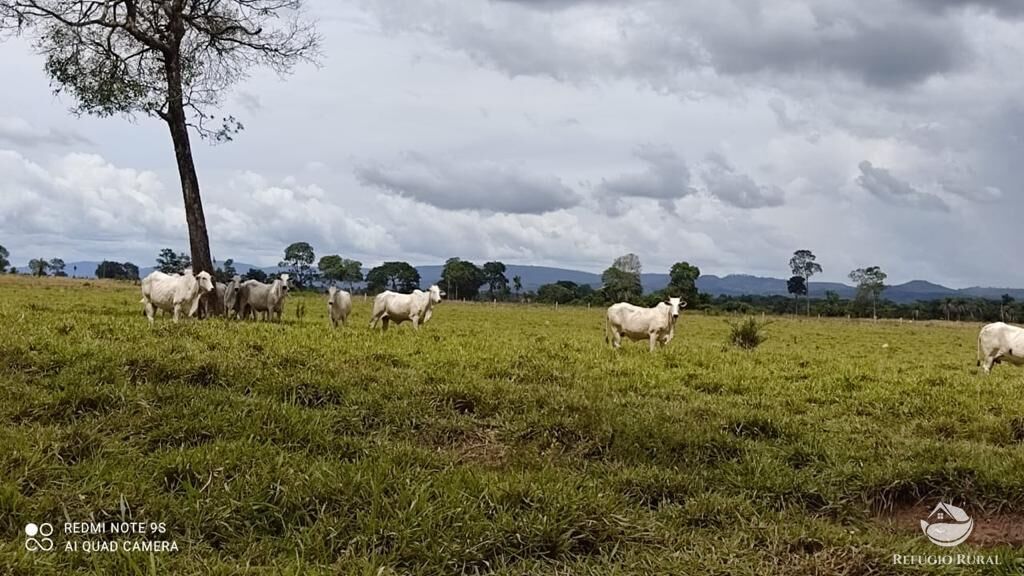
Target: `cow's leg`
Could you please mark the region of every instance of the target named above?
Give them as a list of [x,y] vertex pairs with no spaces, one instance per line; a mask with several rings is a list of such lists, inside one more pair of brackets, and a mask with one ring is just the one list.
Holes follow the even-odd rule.
[[412,324],[415,332],[419,330],[420,320],[418,315],[413,315],[411,318]]
[[621,347],[622,333],[617,330],[613,329],[612,334],[612,345],[613,349],[617,350]]
[[149,321],[151,325],[155,322],[155,310],[153,304],[148,301],[145,304],[145,314]]
[[653,353],[656,349],[657,342],[659,337],[657,332],[651,332],[649,336],[649,351]]
[[181,308],[181,304],[179,303],[175,303],[173,307],[173,320],[175,323],[179,322],[180,312]]
[[387,331],[389,326],[390,320],[387,316],[383,316],[381,319],[382,325],[382,332],[386,332]]

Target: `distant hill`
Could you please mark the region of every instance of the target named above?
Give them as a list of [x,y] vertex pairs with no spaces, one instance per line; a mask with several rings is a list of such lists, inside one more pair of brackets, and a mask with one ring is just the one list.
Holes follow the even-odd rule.
[[[884,298],[900,303],[956,297],[998,299],[1005,293],[1018,300],[1024,300],[1024,289],[1013,288],[971,287],[963,289],[954,289],[923,280],[914,280],[903,284],[889,286],[884,293]],[[698,290],[713,295],[741,296],[746,295],[769,296],[789,296],[785,279],[739,274],[731,274],[723,276],[709,275],[701,276],[697,282]],[[517,275],[521,277],[524,291],[535,291],[542,285],[564,280],[599,288],[601,283],[600,274],[576,270],[553,267],[508,264],[506,274],[510,281]],[[828,290],[835,292],[843,299],[855,297],[856,290],[853,286],[834,282],[820,282],[812,280],[809,287],[812,298],[822,298]],[[76,261],[66,263],[65,271],[70,276],[92,278],[100,261]],[[669,284],[669,274],[645,273],[640,276],[645,292],[661,290]],[[423,265],[417,267],[421,277],[421,285],[425,287],[438,282],[444,265]],[[269,274],[283,271],[279,266],[260,267],[237,261],[234,266],[241,275],[253,268],[260,268]],[[153,266],[140,268],[140,275],[144,276],[155,270]],[[16,266],[22,272],[28,271],[27,263]]]

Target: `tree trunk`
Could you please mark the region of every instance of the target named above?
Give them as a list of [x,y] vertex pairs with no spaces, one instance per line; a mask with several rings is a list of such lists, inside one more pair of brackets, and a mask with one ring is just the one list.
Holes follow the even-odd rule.
[[[182,92],[182,79],[179,60],[175,57],[167,60],[165,67],[168,84],[168,107],[165,118],[171,134],[183,196],[193,270],[196,274],[203,271],[213,275],[214,271],[198,179],[192,153]],[[202,297],[206,306],[200,306],[201,310],[210,307],[216,315],[222,313],[223,304],[213,297],[216,293],[215,289]]]

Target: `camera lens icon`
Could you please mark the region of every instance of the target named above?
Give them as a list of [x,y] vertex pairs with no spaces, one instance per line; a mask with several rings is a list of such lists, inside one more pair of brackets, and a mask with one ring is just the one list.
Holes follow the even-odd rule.
[[38,525],[30,522],[25,526],[24,531],[26,535],[25,545],[26,549],[33,552],[38,551],[49,551],[53,549],[54,543],[50,537],[53,533],[54,529],[52,525],[48,523],[43,523]]

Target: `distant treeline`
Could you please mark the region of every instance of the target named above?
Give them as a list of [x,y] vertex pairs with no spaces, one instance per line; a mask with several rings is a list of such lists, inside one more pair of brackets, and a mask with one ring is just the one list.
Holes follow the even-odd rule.
[[[833,317],[873,317],[872,303],[869,297],[843,299],[833,292],[828,292],[825,298],[811,299],[809,312],[803,300],[797,305],[793,298],[778,295],[772,296],[747,295],[741,296],[714,296],[702,293],[688,303],[687,310],[705,310],[712,313],[791,315]],[[1000,300],[956,297],[909,303],[898,303],[883,299],[877,301],[877,317],[922,320],[942,320],[984,322],[999,321],[1014,322],[1024,319],[1024,301],[1018,301],[1005,294]],[[577,286],[570,282],[561,282],[541,286],[537,293],[525,293],[524,298],[538,303],[588,306],[604,306],[613,302],[602,292],[587,285]],[[633,304],[653,306],[667,295],[665,291],[657,291],[632,300]]]

